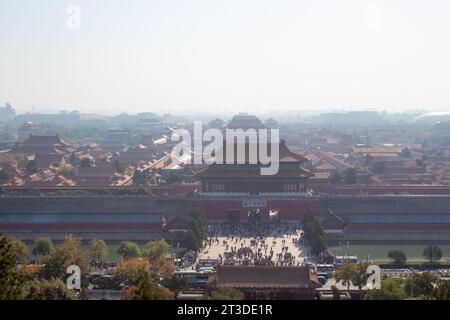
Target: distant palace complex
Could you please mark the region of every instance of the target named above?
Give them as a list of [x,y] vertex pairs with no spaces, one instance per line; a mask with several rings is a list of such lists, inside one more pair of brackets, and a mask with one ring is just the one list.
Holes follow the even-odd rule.
[[[209,221],[236,223],[256,220],[261,223],[273,221],[299,222],[308,210],[320,217],[330,240],[334,241],[351,240],[372,241],[395,240],[414,241],[419,240],[434,241],[450,240],[450,186],[391,186],[387,185],[371,186],[338,186],[326,185],[315,182],[313,174],[305,168],[307,158],[290,150],[285,140],[279,140],[279,170],[276,175],[260,175],[261,164],[241,163],[223,164],[215,163],[198,167],[194,175],[197,182],[182,184],[148,186],[149,194],[126,195],[125,189],[132,190],[129,178],[119,173],[113,163],[96,161],[89,166],[75,165],[73,176],[65,178],[51,174],[51,170],[45,170],[39,175],[29,175],[23,186],[19,180],[11,179],[10,185],[2,187],[9,192],[0,196],[0,232],[23,238],[34,238],[44,236],[60,239],[67,233],[79,234],[83,239],[98,238],[109,240],[145,240],[161,237],[178,240],[189,224],[189,212],[193,209],[200,209]],[[11,153],[25,156],[28,162],[20,163],[15,167],[5,167],[4,170],[12,176],[18,171],[25,170],[29,161],[34,160],[36,169],[50,167],[63,167],[73,150],[72,146],[58,136],[39,136],[33,135],[13,146]],[[265,127],[258,118],[240,114],[231,120],[227,127],[246,129],[253,128],[260,129]],[[128,138],[126,132],[114,131],[104,145],[113,146],[114,157],[120,158],[120,141]],[[143,144],[140,149],[124,151],[123,155],[132,162],[143,157],[150,157],[150,149]],[[167,154],[163,154],[144,168],[157,168],[165,166],[170,158]],[[29,191],[33,186],[33,179],[40,179],[34,193]],[[99,188],[107,190],[105,194],[89,192]],[[105,151],[91,151],[92,155]],[[134,161],[127,153],[133,153]]]
[[[307,192],[307,182],[312,173],[301,167],[307,159],[290,151],[283,140],[278,143],[279,153],[279,171],[273,175],[261,175],[261,163],[249,164],[248,157],[251,147],[248,143],[241,149],[245,150],[247,159],[245,164],[238,164],[236,160],[234,164],[220,164],[214,163],[198,171],[197,176],[201,183],[201,191],[198,198],[190,200],[190,208],[195,207],[205,212],[207,219],[239,222],[247,220],[250,215],[259,217],[260,221],[269,221],[273,219],[294,221],[299,219],[307,209],[317,210],[319,202],[309,200],[310,196]],[[247,129],[264,127],[256,117],[234,116],[228,127]],[[231,146],[236,156],[239,146],[237,144]],[[227,151],[222,153],[224,160],[230,147],[224,145]],[[270,151],[273,146],[269,144],[268,148]]]

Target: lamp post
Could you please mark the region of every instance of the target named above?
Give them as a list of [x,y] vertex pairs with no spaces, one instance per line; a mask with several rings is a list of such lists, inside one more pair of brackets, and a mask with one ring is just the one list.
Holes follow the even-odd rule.
[[[26,244],[28,239],[27,249],[28,248],[30,254],[30,245],[31,245],[29,237],[29,230],[25,230],[27,240],[26,238],[25,242]],[[25,264],[28,265],[28,255],[25,260]]]
[[[35,259],[34,261],[36,262],[38,259],[37,255],[37,251],[35,249],[34,255]],[[36,233],[38,233],[41,231],[38,229],[33,231]],[[33,239],[33,245],[31,249],[32,250],[33,250],[34,244],[35,239]],[[30,245],[31,243],[31,238],[30,240]]]

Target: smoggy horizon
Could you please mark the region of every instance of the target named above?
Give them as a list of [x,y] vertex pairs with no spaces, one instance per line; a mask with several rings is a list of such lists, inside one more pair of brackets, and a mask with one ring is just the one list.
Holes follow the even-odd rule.
[[432,111],[450,111],[450,94],[447,87],[450,82],[450,44],[445,40],[450,30],[449,3],[441,0],[426,4],[421,1],[367,1],[347,0],[344,4],[329,0],[309,1],[279,1],[257,0],[216,2],[195,0],[191,1],[135,1],[131,4],[116,0],[49,2],[45,4],[30,0],[10,1],[0,0],[0,37],[3,45],[0,62],[0,104],[9,102],[20,112],[47,109],[77,109],[84,113],[115,114],[123,112],[230,113],[245,111],[249,113],[298,111],[371,110],[400,112],[413,109],[426,109]]

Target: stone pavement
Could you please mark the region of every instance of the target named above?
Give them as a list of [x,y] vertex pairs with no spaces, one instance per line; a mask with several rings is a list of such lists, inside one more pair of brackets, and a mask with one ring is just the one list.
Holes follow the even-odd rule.
[[[293,242],[293,239],[296,240],[300,239],[301,230],[297,230],[288,232],[280,232],[280,229],[275,229],[265,235],[266,234],[261,234],[265,241],[268,246],[266,254],[265,249],[261,249],[263,255],[269,255],[271,249],[273,249],[274,253],[272,260],[274,262],[278,261],[277,254],[282,253],[282,247],[288,247],[288,251],[295,257],[295,264],[299,263],[303,263],[308,254],[308,249],[304,247],[302,241],[297,241]],[[210,247],[207,243],[206,248],[201,250],[198,256],[198,259],[218,259],[220,253],[223,257],[227,247],[224,241],[226,241],[229,246],[228,251],[231,251],[230,247],[236,247],[236,250],[242,247],[249,247],[251,242],[255,238],[250,236],[244,237],[234,237],[222,235],[219,235],[208,238],[213,240],[218,239],[218,241],[212,241]],[[251,247],[254,253],[260,247],[262,243],[259,239],[257,247],[253,246]]]

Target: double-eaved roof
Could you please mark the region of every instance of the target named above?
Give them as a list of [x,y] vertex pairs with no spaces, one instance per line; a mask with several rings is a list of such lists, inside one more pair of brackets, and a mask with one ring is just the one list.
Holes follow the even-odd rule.
[[[259,156],[259,144],[251,145],[247,142],[245,145],[231,144],[226,144],[225,142],[223,148],[217,152],[215,156],[216,162],[209,166],[203,166],[197,171],[196,176],[201,177],[209,176],[220,177],[232,177],[236,176],[243,177],[253,177],[260,176],[260,168],[262,165]],[[278,177],[299,177],[297,176],[308,177],[312,174],[307,170],[300,167],[301,163],[308,161],[306,158],[291,151],[289,149],[286,145],[284,140],[280,140],[279,146],[279,155],[278,160],[279,164],[279,169],[276,175]],[[227,152],[230,152],[230,148],[234,148],[234,159],[230,164],[227,160]],[[244,163],[239,163],[237,160],[237,152],[244,152]],[[248,156],[251,151],[256,153],[255,158],[256,156],[257,163],[253,163],[252,158]],[[267,147],[269,151],[273,148],[273,144],[269,144]],[[218,159],[222,159],[222,161],[217,161]]]
[[60,138],[59,135],[30,135],[28,139],[20,143],[14,145],[10,152],[14,154],[36,154],[38,153],[45,154],[68,153],[67,148],[70,147],[70,143],[67,142]]
[[229,266],[219,265],[217,270],[216,279],[216,287],[223,288],[229,287],[234,288],[275,288],[308,289],[313,287],[309,267],[305,266]]

